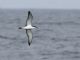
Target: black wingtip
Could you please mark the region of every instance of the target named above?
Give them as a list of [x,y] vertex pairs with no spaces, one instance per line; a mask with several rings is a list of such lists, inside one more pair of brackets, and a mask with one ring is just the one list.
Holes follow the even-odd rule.
[[28,43],[29,47],[31,44],[29,41]]
[[29,14],[32,12],[28,11],[28,15]]
[[28,11],[28,18],[27,19],[31,18],[29,17],[33,18],[31,11]]

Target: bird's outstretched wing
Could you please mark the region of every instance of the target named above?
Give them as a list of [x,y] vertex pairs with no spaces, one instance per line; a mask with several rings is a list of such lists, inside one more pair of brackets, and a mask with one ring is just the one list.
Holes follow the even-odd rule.
[[30,45],[32,41],[32,33],[31,29],[27,29],[26,32],[26,33],[28,37],[28,44]]
[[26,26],[29,25],[31,25],[33,17],[31,12],[29,10],[28,12],[28,16],[26,22]]

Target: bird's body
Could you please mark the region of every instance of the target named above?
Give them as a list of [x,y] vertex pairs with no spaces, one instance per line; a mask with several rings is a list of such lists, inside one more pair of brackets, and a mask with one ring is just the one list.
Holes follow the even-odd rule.
[[27,29],[31,29],[36,28],[30,25],[26,26],[21,28],[26,30]]
[[32,26],[32,23],[31,25],[33,17],[31,12],[29,10],[28,13],[28,17],[27,18],[25,27],[19,27],[19,29],[23,29],[26,30],[26,33],[28,37],[28,44],[30,45],[32,41],[32,31],[31,30],[37,26]]

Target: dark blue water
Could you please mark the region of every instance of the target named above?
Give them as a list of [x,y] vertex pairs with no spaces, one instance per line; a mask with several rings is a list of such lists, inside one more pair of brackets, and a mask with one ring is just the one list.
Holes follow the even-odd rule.
[[28,10],[24,9],[26,10],[11,10],[5,9],[7,10],[1,9],[0,12],[0,60],[80,60],[80,10],[31,10],[32,13],[34,18],[32,23],[36,26],[40,28],[39,29],[35,29],[31,30],[33,31],[33,38],[31,46],[28,46],[26,32],[25,34],[25,30],[18,30],[18,27],[23,26],[25,26],[25,22],[27,17],[27,12]]

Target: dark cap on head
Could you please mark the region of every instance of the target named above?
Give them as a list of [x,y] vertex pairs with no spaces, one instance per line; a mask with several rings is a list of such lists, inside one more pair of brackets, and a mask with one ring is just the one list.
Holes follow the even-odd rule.
[[22,27],[17,28],[20,29],[22,29]]

